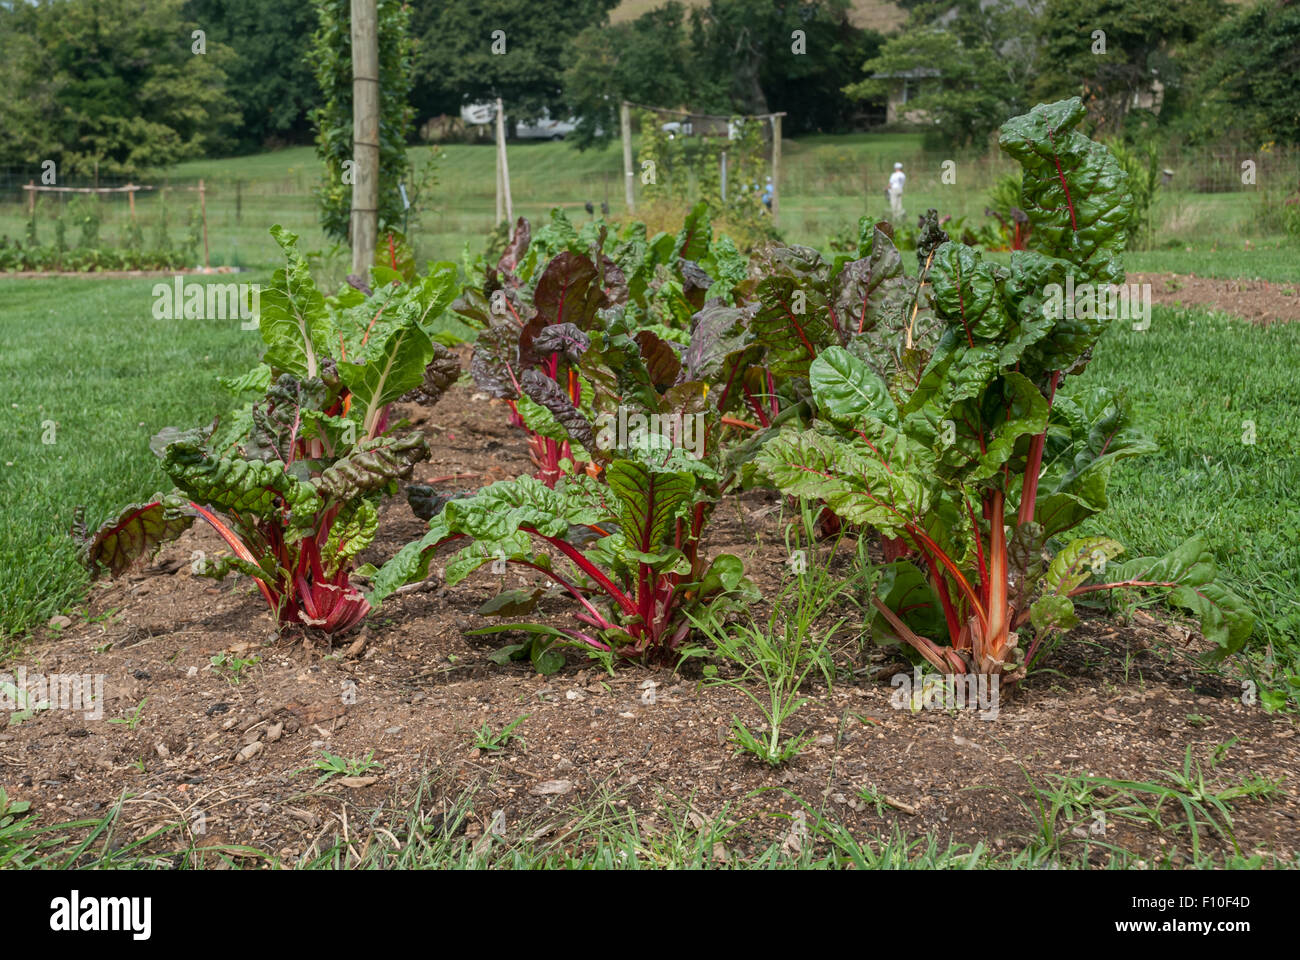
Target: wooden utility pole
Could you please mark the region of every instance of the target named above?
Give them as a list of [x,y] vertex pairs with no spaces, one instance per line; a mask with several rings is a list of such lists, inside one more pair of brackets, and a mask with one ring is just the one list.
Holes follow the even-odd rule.
[[[499,176],[504,200],[506,222],[514,224],[510,180],[506,149],[506,139],[503,103],[501,98],[496,98],[496,126]],[[501,218],[498,211],[498,224]]]
[[632,214],[635,210],[634,187],[634,178],[632,152],[630,109],[629,102],[623,101],[620,108],[620,120],[623,155],[625,190],[625,201],[627,212]]
[[779,225],[779,188],[782,130],[782,112],[771,115],[772,131],[772,181],[773,191],[771,209],[774,227]]
[[351,44],[353,79],[353,157],[354,161],[351,216],[352,272],[364,278],[374,261],[377,238],[378,181],[379,175],[379,106],[377,0],[351,0]]

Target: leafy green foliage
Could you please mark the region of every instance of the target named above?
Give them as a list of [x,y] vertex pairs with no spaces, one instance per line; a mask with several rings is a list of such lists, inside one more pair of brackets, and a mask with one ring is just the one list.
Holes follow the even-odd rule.
[[[513,657],[527,650],[542,673],[559,662],[539,663],[551,638],[625,656],[669,658],[680,648],[691,626],[689,616],[709,610],[719,614],[753,593],[739,558],[723,553],[709,561],[700,550],[705,519],[716,498],[710,493],[719,478],[708,466],[663,443],[644,442],[606,466],[607,486],[585,476],[561,477],[551,488],[530,476],[491,484],[469,497],[450,500],[431,520],[428,534],[403,548],[374,575],[371,602],[377,602],[404,584],[425,580],[436,551],[444,544],[465,539],[472,541],[446,560],[444,576],[453,585],[484,565],[514,563],[540,570],[579,602],[578,627],[564,629],[515,623],[490,632],[524,629],[547,636],[547,642],[508,648],[502,655]],[[541,592],[512,595],[482,612],[515,617],[533,609]],[[603,596],[609,607],[602,611],[587,597],[592,591]],[[571,563],[576,573],[564,573],[556,563],[561,556]]]
[[[1164,559],[1131,561],[1115,583],[1099,580],[1120,545],[1100,537],[1066,544],[1059,536],[1104,509],[1112,464],[1155,448],[1134,430],[1124,398],[1096,390],[1057,398],[1061,377],[1080,373],[1112,318],[1106,310],[1055,310],[1049,292],[1052,284],[1113,283],[1124,278],[1120,259],[1132,213],[1123,172],[1108,152],[1073,129],[1085,116],[1078,99],[1039,107],[1002,125],[1000,142],[1022,165],[1022,205],[1033,226],[1034,250],[1013,252],[1008,266],[990,264],[974,250],[940,235],[917,249],[928,290],[893,275],[903,294],[901,311],[860,282],[851,301],[863,303],[857,333],[836,314],[829,269],[808,255],[785,255],[785,282],[765,281],[772,327],[764,333],[778,371],[806,378],[816,419],[811,429],[789,425],[758,455],[758,469],[786,493],[823,501],[843,520],[874,527],[885,539],[907,545],[875,601],[877,630],[905,641],[942,672],[1001,673],[1018,680],[1042,643],[1076,622],[1071,598],[1098,590],[1130,587],[1162,590],[1169,601],[1194,611],[1221,655],[1240,649],[1253,625],[1241,599],[1223,585],[1204,546],[1193,540]],[[930,630],[941,613],[949,641],[942,646],[917,631]],[[1027,652],[1020,651],[1017,629],[1031,622],[1037,633]],[[877,229],[871,247],[881,263],[893,262],[879,248],[888,238]],[[803,292],[807,311],[802,316],[785,307]],[[872,339],[881,317],[893,338]],[[1045,547],[1056,554],[1046,569],[1041,559]]]
[[930,120],[934,129],[927,131],[948,144],[960,146],[982,146],[1008,113],[1024,107],[1024,88],[1006,62],[1015,58],[1000,55],[996,44],[1008,42],[1005,35],[991,41],[984,37],[963,37],[946,22],[942,24],[917,23],[887,39],[876,54],[861,65],[864,78],[846,88],[846,93],[852,98],[879,101],[889,96],[892,88],[906,82],[912,86],[905,108],[908,114],[919,112]]
[[430,340],[431,313],[447,303],[456,274],[436,268],[430,274],[438,280],[402,284],[376,270],[382,288],[368,296],[354,289],[328,301],[314,284],[293,234],[276,227],[272,231],[287,258],[261,299],[259,329],[267,348],[257,369],[230,384],[239,392],[260,394],[222,421],[200,430],[164,429],[152,445],[177,489],[126,509],[84,539],[85,559],[92,572],[119,575],[200,518],[211,524],[233,552],[199,571],[220,577],[234,570],[251,577],[281,622],[308,625],[332,633],[347,629],[368,613],[369,605],[350,580],[355,558],[376,536],[378,500],[411,475],[414,464],[428,456],[428,447],[418,431],[399,437],[390,433],[389,405],[410,391],[430,388],[427,367],[447,361],[446,349]]
[[458,113],[460,105],[503,98],[510,122],[535,118],[547,109],[554,119],[567,116],[563,78],[574,34],[588,25],[603,25],[617,0],[545,0],[525,6],[509,0],[484,0],[471,4],[416,4],[411,29],[415,39],[412,102],[419,107],[422,116]]
[[1300,141],[1300,96],[1294,82],[1297,46],[1300,42],[1300,7],[1286,2],[1263,2],[1242,6],[1235,15],[1204,35],[1198,58],[1204,66],[1199,81],[1203,96],[1187,117],[1192,133],[1204,141],[1216,142],[1229,133],[1239,133],[1248,143],[1261,145],[1274,142],[1295,144]]
[[[326,167],[319,195],[322,226],[327,234],[341,240],[348,238],[352,195],[351,183],[344,183],[345,164],[353,162],[353,82],[351,52],[350,0],[312,0],[320,23],[307,58],[314,69],[324,103],[311,114],[317,129],[317,153]],[[380,98],[378,196],[378,227],[380,235],[403,224],[404,208],[398,184],[411,178],[411,168],[405,146],[415,112],[406,102],[411,86],[411,40],[409,36],[410,7],[398,0],[379,0],[377,10]]]
[[276,142],[310,143],[311,132],[310,111],[319,104],[321,95],[306,55],[317,19],[311,5],[290,0],[186,0],[186,13],[214,39],[229,47],[233,54],[223,66],[227,76],[227,88],[244,109],[240,123],[222,131],[240,152],[249,152]]
[[204,25],[192,22],[182,0],[107,0],[92,4],[10,4],[0,7],[0,71],[10,102],[0,119],[0,164],[33,164],[53,159],[61,179],[69,173],[105,176],[138,176],[140,172],[203,156],[219,146],[222,127],[239,119],[239,109],[227,89],[225,69],[234,55],[220,36],[208,36],[203,55],[193,53],[191,32]]
[[[702,411],[709,381],[722,370],[710,350],[731,321],[700,312],[708,295],[715,306],[724,306],[748,280],[745,260],[726,237],[714,239],[705,203],[695,206],[676,236],[664,232],[647,240],[643,224],[633,224],[612,240],[604,223],[595,220],[578,230],[558,210],[536,235],[522,217],[495,267],[477,265],[484,280],[465,289],[452,307],[467,321],[481,327],[469,369],[478,387],[509,405],[511,424],[527,430],[537,478],[551,487],[565,472],[597,472],[611,456],[610,431],[597,429],[599,420],[625,422],[627,413],[682,418]],[[695,356],[704,370],[687,369]]]

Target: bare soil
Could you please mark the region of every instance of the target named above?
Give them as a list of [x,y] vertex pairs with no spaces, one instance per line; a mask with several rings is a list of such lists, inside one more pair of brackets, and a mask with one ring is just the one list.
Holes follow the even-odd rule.
[[[490,622],[473,611],[498,590],[542,581],[532,570],[495,576],[484,570],[451,589],[435,577],[425,589],[396,597],[331,651],[292,632],[279,637],[259,596],[246,580],[213,581],[190,574],[193,552],[220,553],[221,541],[196,527],[147,569],[92,590],[88,618],[31,645],[21,661],[31,672],[106,675],[103,719],[52,709],[0,732],[0,781],[12,799],[29,800],[46,824],[101,816],[126,793],[119,835],[122,842],[177,822],[200,848],[252,847],[290,862],[349,830],[358,848],[370,833],[363,811],[407,801],[423,778],[438,784],[424,802],[439,812],[467,788],[477,791],[468,833],[483,832],[498,809],[508,823],[568,823],[575,805],[610,790],[653,831],[667,807],[746,820],[725,857],[788,835],[795,794],[863,838],[902,832],[1014,850],[1034,832],[1028,777],[1045,788],[1065,773],[1146,780],[1182,765],[1187,746],[1204,768],[1214,747],[1236,740],[1208,779],[1223,786],[1257,775],[1282,782],[1278,797],[1239,802],[1234,821],[1240,850],[1293,858],[1300,849],[1300,808],[1293,786],[1300,755],[1293,724],[1242,702],[1240,682],[1198,671],[1191,660],[1205,642],[1185,628],[1138,613],[1129,623],[1091,615],[1048,666],[1003,700],[997,720],[983,721],[969,711],[895,710],[886,676],[911,669],[896,653],[852,641],[837,651],[841,680],[830,690],[819,679],[795,722],[814,737],[807,751],[776,770],[733,755],[727,741],[733,715],[757,726],[759,715],[739,692],[701,683],[697,660],[680,674],[626,663],[612,677],[575,650],[556,676],[539,677],[524,662],[499,667],[487,657],[502,640],[467,636],[464,631]],[[503,411],[462,383],[435,407],[404,409],[428,436],[434,457],[417,468],[416,481],[451,476],[444,489],[467,489],[529,470],[523,435],[507,426]],[[710,549],[738,552],[765,591],[778,583],[784,557],[776,496],[758,493],[739,497],[720,512]],[[403,502],[393,502],[382,515],[381,537],[365,559],[378,563],[424,530]],[[1187,838],[1113,823],[1105,840],[1154,859]],[[373,754],[384,765],[355,780],[314,781],[321,749],[352,760]],[[472,731],[487,723],[495,731],[526,713],[518,741],[495,753],[472,748]],[[221,652],[260,660],[235,682],[209,664]],[[562,619],[570,608],[562,596],[543,600],[542,614]],[[888,799],[883,810],[858,798],[864,788]],[[1205,829],[1205,846],[1221,853],[1232,849]],[[165,851],[183,847],[174,834],[156,844]],[[131,717],[141,704],[138,725],[107,721]]]
[[1166,273],[1128,273],[1127,283],[1150,283],[1152,288],[1152,302],[1158,305],[1177,307],[1200,307],[1231,314],[1260,325],[1300,321],[1300,284],[1272,282],[1260,279],[1234,278],[1212,278]]

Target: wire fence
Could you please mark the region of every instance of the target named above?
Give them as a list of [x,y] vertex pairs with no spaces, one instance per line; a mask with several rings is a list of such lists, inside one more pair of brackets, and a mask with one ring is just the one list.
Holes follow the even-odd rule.
[[[31,192],[23,187],[42,184],[40,166],[0,166],[0,244],[15,242],[51,246],[60,241],[69,247],[184,249],[191,265],[203,264],[204,211],[206,216],[208,259],[212,266],[263,267],[281,260],[267,229],[276,222],[301,234],[303,250],[321,255],[340,246],[321,230],[316,195],[321,180],[315,164],[273,168],[253,161],[233,176],[221,172],[201,178],[166,174],[131,177],[59,176],[58,187],[116,189],[114,193]],[[988,186],[1017,166],[999,151],[957,153],[919,149],[904,141],[896,151],[860,138],[819,138],[814,142],[791,141],[782,170],[782,203],[790,215],[788,229],[799,242],[820,242],[824,236],[855,222],[861,208],[877,200],[894,162],[904,162],[917,201],[964,208],[973,217],[982,216]],[[1278,232],[1275,214],[1300,195],[1300,147],[1278,147],[1250,152],[1215,147],[1164,152],[1157,158],[1162,172],[1160,229],[1185,237],[1232,220],[1232,231],[1248,237]],[[439,183],[422,201],[408,233],[419,257],[457,260],[467,243],[476,251],[494,225],[494,186],[488,147],[482,147],[485,173],[472,163],[449,164],[439,170]],[[545,165],[511,164],[516,212],[537,221],[557,206],[577,219],[590,215],[624,215],[620,157],[611,149],[605,167],[577,176]],[[958,164],[957,190],[940,186],[944,161],[952,159]],[[119,190],[132,184],[153,189]]]

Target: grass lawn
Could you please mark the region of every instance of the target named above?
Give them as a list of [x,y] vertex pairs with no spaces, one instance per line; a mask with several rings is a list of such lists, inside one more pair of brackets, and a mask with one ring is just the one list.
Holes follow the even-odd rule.
[[1135,331],[1121,323],[1113,324],[1078,383],[1099,383],[1129,392],[1143,428],[1161,446],[1157,455],[1121,461],[1112,476],[1110,509],[1087,525],[1088,532],[1111,534],[1128,548],[1127,556],[1163,554],[1195,532],[1204,532],[1221,568],[1253,606],[1258,620],[1256,640],[1295,644],[1300,635],[1300,413],[1293,396],[1300,359],[1300,324],[1279,324],[1264,328],[1202,310],[1154,307],[1149,330]]
[[210,420],[228,397],[215,378],[244,370],[255,361],[261,344],[256,332],[240,331],[239,322],[155,320],[152,315],[152,280],[80,279],[0,280],[0,382],[7,384],[8,401],[0,411],[0,497],[7,506],[0,513],[0,656],[27,631],[81,599],[86,583],[67,532],[76,504],[86,505],[88,522],[96,522],[131,500],[171,486],[147,447],[149,437],[165,424],[191,426]]

